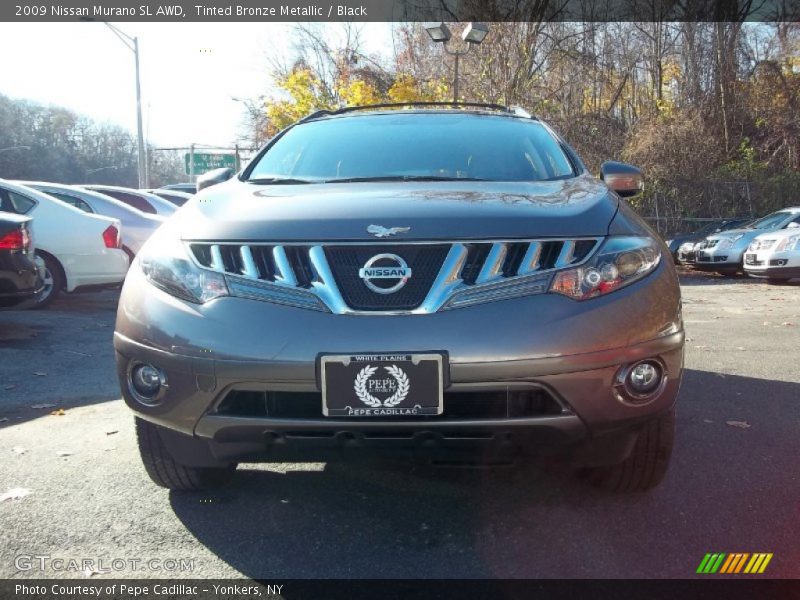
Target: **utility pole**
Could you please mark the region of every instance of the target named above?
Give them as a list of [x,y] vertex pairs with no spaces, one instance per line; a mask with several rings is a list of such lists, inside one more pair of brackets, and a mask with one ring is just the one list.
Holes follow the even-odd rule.
[[137,37],[133,37],[123,32],[115,26],[107,22],[103,23],[134,53],[135,63],[135,72],[136,94],[137,118],[138,164],[138,187],[141,189],[149,187],[149,181],[143,129],[141,98],[139,47]]

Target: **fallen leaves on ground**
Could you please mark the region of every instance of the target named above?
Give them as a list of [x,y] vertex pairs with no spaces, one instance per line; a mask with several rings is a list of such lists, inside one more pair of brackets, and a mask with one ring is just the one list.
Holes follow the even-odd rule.
[[66,414],[64,409],[60,408],[58,409],[50,412],[50,415],[55,416],[63,416]]
[[65,450],[60,450],[55,453],[60,457],[66,457],[71,456],[75,453],[74,452]]
[[23,488],[13,488],[0,495],[0,502],[4,502],[8,500],[19,500],[32,493],[30,490]]
[[109,430],[111,431],[106,431],[106,435],[108,436],[113,435],[119,432],[117,431],[119,430]]
[[728,426],[744,429],[750,428],[752,426],[746,421],[725,421]]

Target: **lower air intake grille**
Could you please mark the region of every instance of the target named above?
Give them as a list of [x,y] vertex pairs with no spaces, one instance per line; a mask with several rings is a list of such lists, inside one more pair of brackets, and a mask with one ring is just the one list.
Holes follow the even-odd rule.
[[[501,419],[530,418],[563,414],[563,408],[544,388],[488,392],[444,392],[444,410],[442,415],[414,418],[419,421],[442,419]],[[216,413],[226,416],[284,419],[333,420],[323,416],[321,394],[317,392],[273,392],[236,390],[228,393],[218,407]],[[404,420],[408,417],[385,417],[380,420]]]
[[[329,246],[325,247],[325,253],[335,280],[347,305],[352,309],[365,311],[376,310],[411,310],[418,307],[425,299],[441,267],[449,249],[449,244],[419,244],[415,245],[365,245]],[[412,271],[412,275],[404,287],[392,294],[383,294],[372,291],[359,276],[359,271],[369,259],[382,253],[390,253],[401,257]],[[373,266],[383,266],[377,263]]]

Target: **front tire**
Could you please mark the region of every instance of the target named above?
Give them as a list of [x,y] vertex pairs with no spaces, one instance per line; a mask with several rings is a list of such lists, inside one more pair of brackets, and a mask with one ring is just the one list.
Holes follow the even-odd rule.
[[674,409],[646,423],[641,430],[631,453],[621,464],[611,466],[586,469],[587,479],[593,486],[613,492],[643,492],[655,487],[664,479],[670,460],[674,442],[675,420]]
[[141,419],[135,418],[137,441],[142,461],[146,471],[154,483],[168,489],[178,491],[199,491],[219,487],[227,483],[231,478],[236,468],[235,464],[223,468],[209,467],[187,467],[176,462],[164,444],[159,434],[159,427]]

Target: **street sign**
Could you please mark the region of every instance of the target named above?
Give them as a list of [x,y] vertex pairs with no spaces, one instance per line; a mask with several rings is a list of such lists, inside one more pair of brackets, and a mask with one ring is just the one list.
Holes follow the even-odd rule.
[[[236,158],[234,154],[212,153],[201,153],[195,152],[193,156],[194,170],[194,175],[199,175],[213,169],[225,167],[236,169]],[[185,153],[185,171],[187,175],[191,173],[190,162],[192,155],[191,153]]]

